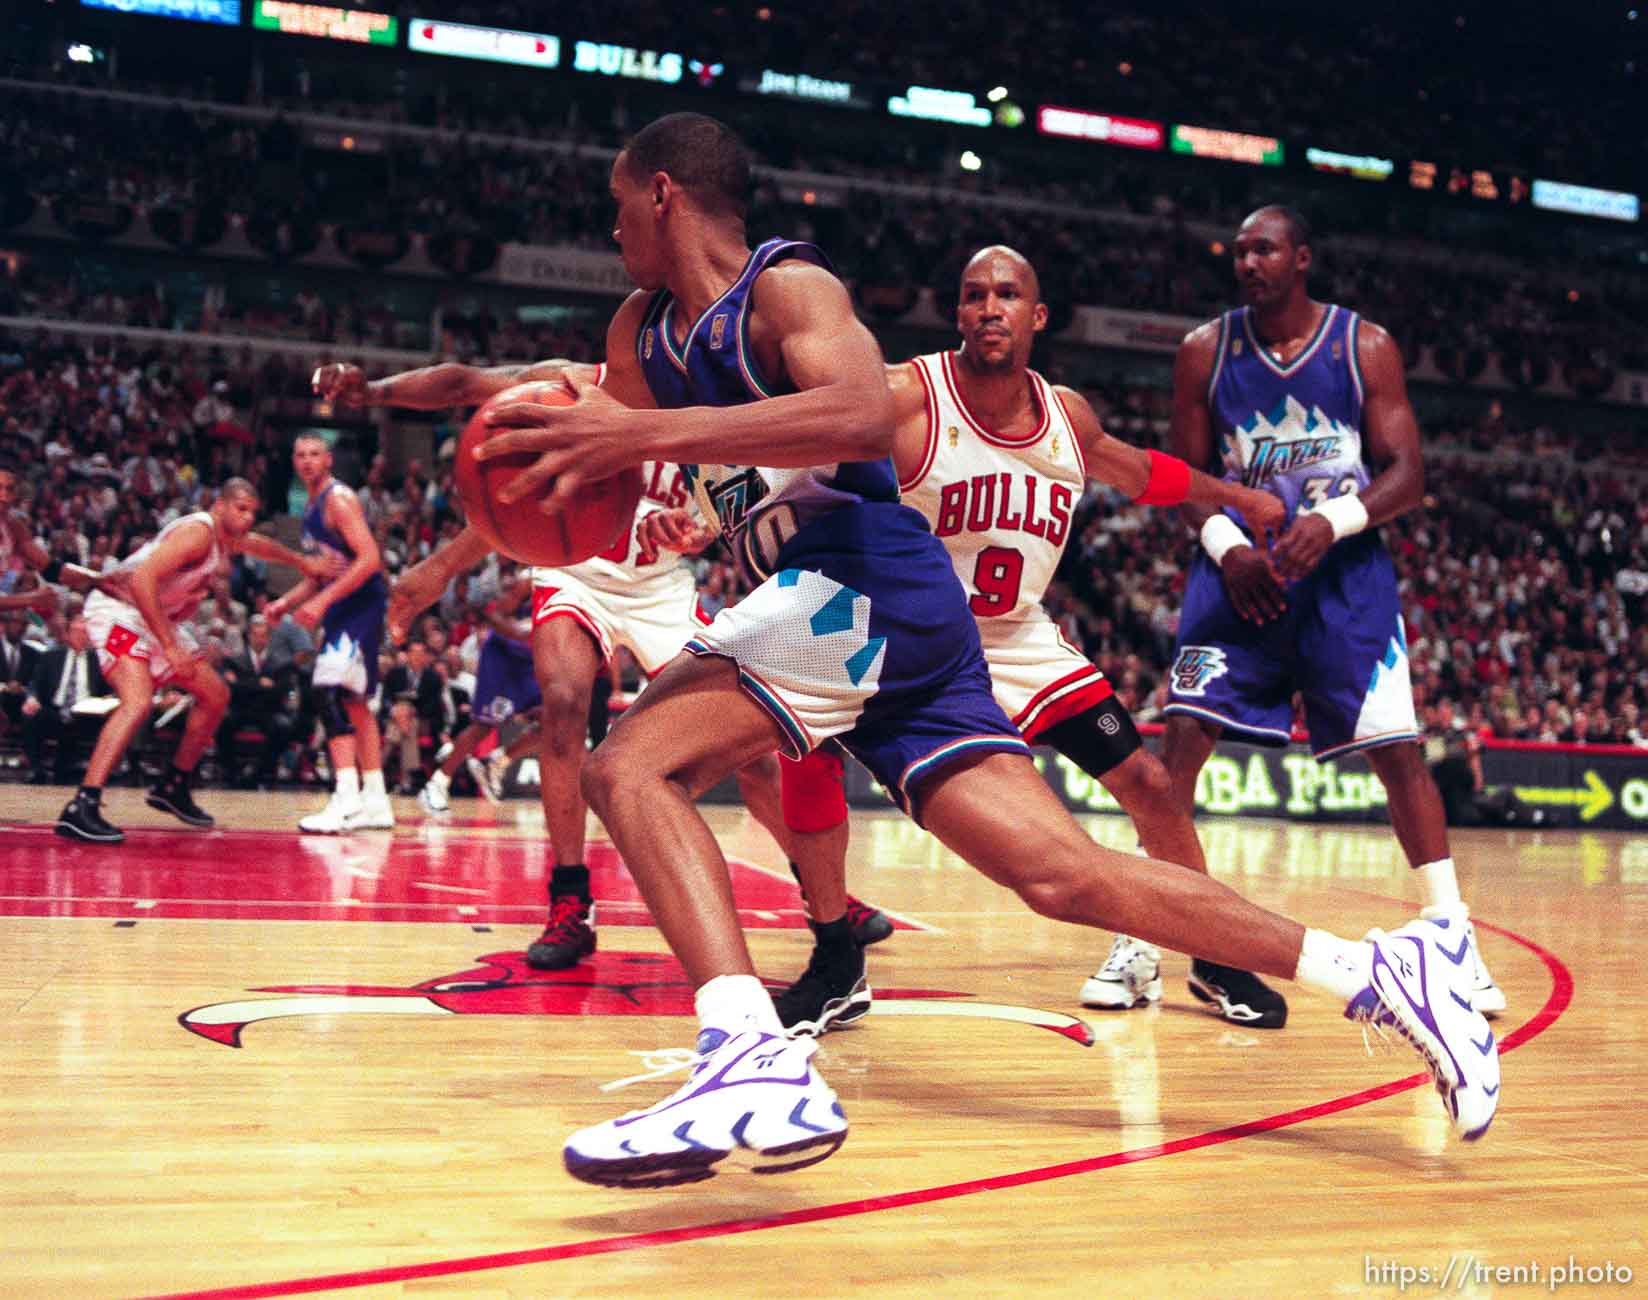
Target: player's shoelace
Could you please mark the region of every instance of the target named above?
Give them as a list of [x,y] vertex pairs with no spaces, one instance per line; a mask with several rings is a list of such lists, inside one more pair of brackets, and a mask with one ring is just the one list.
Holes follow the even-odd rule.
[[850,926],[858,926],[873,916],[877,909],[873,908],[862,901],[849,895],[847,899],[845,916]]
[[648,1082],[693,1069],[710,1055],[686,1048],[655,1048],[642,1050],[630,1050],[628,1054],[640,1058],[645,1071],[600,1085],[600,1090],[604,1092],[615,1091],[635,1084]]
[[1440,1064],[1431,1047],[1411,1034],[1378,993],[1370,987],[1371,999],[1356,1008],[1350,1017],[1361,1028],[1365,1053],[1371,1057],[1376,1052],[1375,1039],[1379,1054],[1392,1055],[1397,1049],[1388,1031],[1394,1030],[1403,1040],[1417,1051],[1427,1064],[1438,1092],[1445,1093],[1448,1085],[1444,1084]]

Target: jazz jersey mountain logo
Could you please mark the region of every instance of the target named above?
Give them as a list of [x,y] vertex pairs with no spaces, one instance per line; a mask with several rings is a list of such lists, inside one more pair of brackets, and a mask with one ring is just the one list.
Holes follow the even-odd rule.
[[1343,459],[1353,463],[1360,455],[1360,437],[1357,431],[1327,416],[1318,406],[1308,410],[1290,393],[1270,413],[1256,412],[1227,438],[1224,458],[1228,469],[1237,474],[1246,486],[1259,487],[1269,480],[1312,466]]

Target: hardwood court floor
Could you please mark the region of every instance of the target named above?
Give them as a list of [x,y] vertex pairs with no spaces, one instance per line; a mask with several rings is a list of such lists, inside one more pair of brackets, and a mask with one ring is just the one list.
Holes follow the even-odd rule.
[[[1504,1106],[1483,1143],[1458,1144],[1408,1050],[1370,1056],[1337,1008],[1291,988],[1293,1016],[1282,1033],[1242,1031],[1197,1011],[1173,956],[1164,1003],[1146,1011],[1088,1015],[1094,1047],[1029,1024],[930,1013],[976,1002],[1081,1014],[1075,995],[1110,937],[1041,921],[896,816],[855,816],[852,887],[911,924],[871,952],[879,1010],[859,1027],[826,1037],[819,1057],[854,1126],[841,1152],[813,1169],[771,1179],[736,1173],[668,1192],[584,1188],[561,1172],[559,1146],[568,1130],[663,1096],[673,1079],[600,1089],[646,1070],[646,1051],[691,1043],[690,997],[609,849],[591,853],[603,924],[597,963],[530,987],[518,956],[536,932],[544,870],[534,807],[463,805],[444,824],[424,824],[408,800],[395,834],[308,840],[290,830],[306,799],[206,793],[223,832],[189,833],[116,790],[108,812],[132,833],[120,849],[71,846],[48,832],[64,792],[0,786],[0,1005],[6,1016],[0,1161],[0,1296],[624,1296],[892,1295],[1255,1296],[1397,1295],[1400,1269],[1426,1269],[1454,1295],[1547,1294],[1552,1264],[1648,1271],[1648,1143],[1637,1107],[1648,1058],[1648,839],[1607,834],[1459,832],[1454,843],[1490,964],[1509,995]],[[1215,873],[1259,901],[1348,934],[1408,917],[1406,869],[1388,832],[1217,820],[1202,827]],[[763,974],[793,976],[809,945],[778,853],[740,808],[709,811],[738,868],[735,883]],[[1095,838],[1130,845],[1124,820],[1093,818]],[[1478,1270],[1521,1267],[1522,1287]]]

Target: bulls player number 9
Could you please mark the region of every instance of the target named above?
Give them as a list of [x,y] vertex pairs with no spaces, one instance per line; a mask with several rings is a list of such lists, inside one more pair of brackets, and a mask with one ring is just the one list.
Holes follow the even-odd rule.
[[969,601],[970,610],[977,617],[994,617],[1011,613],[1018,605],[1025,560],[1022,552],[1013,548],[991,546],[980,550],[972,580],[977,592]]

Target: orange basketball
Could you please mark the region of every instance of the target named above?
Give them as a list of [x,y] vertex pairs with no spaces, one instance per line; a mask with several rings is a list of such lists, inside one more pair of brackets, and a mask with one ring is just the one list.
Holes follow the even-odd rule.
[[571,405],[576,396],[561,382],[535,382],[515,386],[493,396],[475,412],[461,435],[455,461],[456,484],[469,524],[486,537],[495,549],[524,563],[558,568],[584,561],[610,548],[631,527],[644,482],[638,465],[604,479],[586,484],[558,514],[543,514],[536,496],[506,506],[498,500],[497,491],[537,458],[531,453],[514,454],[477,462],[472,450],[502,430],[487,425],[484,418],[489,409],[515,402],[533,402],[545,405]]

